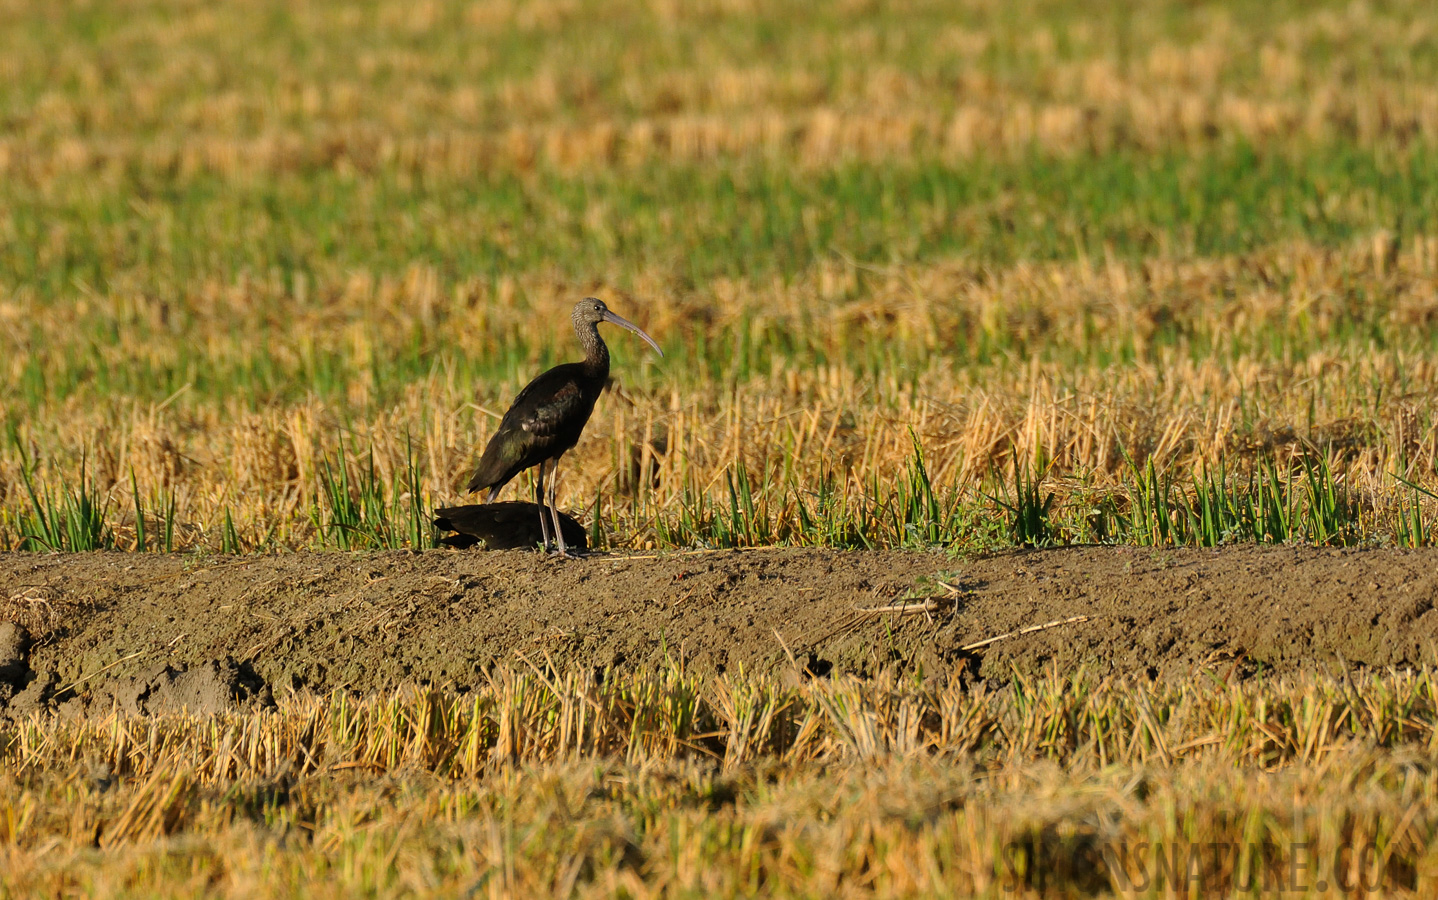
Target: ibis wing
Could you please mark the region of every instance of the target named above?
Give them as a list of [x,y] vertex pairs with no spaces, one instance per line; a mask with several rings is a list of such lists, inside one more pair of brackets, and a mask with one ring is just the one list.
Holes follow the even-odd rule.
[[572,427],[576,420],[582,421],[585,417],[585,399],[579,385],[571,381],[558,385],[551,391],[534,390],[534,385],[522,392],[505,418],[506,423],[538,437],[550,437],[567,427]]
[[466,487],[471,492],[488,487],[502,486],[524,469],[551,457],[573,445],[588,416],[595,398],[586,394],[584,385],[576,376],[577,365],[554,368],[534,380],[518,395],[489,441]]

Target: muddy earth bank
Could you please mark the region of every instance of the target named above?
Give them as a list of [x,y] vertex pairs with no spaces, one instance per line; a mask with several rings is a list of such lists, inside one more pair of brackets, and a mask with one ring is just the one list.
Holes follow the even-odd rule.
[[[246,557],[122,554],[0,554],[0,716],[14,718],[41,709],[67,714],[219,710],[265,704],[291,691],[383,691],[409,683],[470,688],[500,663],[633,671],[681,659],[692,671],[773,673],[786,677],[825,677],[897,667],[934,680],[1008,680],[1012,674],[1086,667],[1097,674],[1186,679],[1207,668],[1224,677],[1434,663],[1438,647],[1438,551],[1350,550],[1289,546],[1180,550],[1097,547],[1020,551],[973,559],[926,553],[782,549],[554,559],[529,551],[326,552]],[[1065,623],[966,650],[985,639],[1052,622]]]

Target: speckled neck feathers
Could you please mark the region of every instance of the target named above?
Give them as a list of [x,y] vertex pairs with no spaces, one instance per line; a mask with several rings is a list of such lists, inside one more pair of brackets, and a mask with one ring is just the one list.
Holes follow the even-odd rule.
[[607,346],[598,333],[597,323],[584,316],[577,307],[572,317],[574,330],[585,352],[584,366],[586,374],[593,377],[606,378],[610,367],[610,359]]

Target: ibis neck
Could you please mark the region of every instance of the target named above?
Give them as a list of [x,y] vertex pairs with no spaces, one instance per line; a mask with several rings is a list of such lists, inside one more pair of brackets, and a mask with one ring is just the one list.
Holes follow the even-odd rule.
[[576,323],[575,330],[581,344],[585,351],[584,365],[587,374],[602,378],[607,377],[611,365],[607,346],[598,333],[597,324],[592,323],[580,324]]

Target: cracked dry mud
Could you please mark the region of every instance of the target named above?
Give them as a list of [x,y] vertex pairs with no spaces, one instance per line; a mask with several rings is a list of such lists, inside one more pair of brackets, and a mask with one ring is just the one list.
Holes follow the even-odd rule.
[[[1209,668],[1222,677],[1434,663],[1438,647],[1438,552],[1434,551],[1243,546],[1206,551],[1107,547],[1018,551],[974,559],[924,553],[783,549],[595,557],[567,562],[526,551],[328,552],[245,557],[122,554],[0,554],[0,712],[14,717],[42,708],[63,713],[205,711],[262,703],[291,690],[367,692],[420,683],[461,689],[478,684],[496,664],[572,666],[631,671],[681,659],[693,671],[794,673],[797,667],[819,677],[899,667],[927,678],[1006,681],[1014,673],[1069,672],[1081,665],[1098,674],[1183,678]],[[1090,619],[1001,640],[975,652],[962,647],[1028,626],[1085,615]],[[863,612],[910,596],[935,598],[929,613]]]

